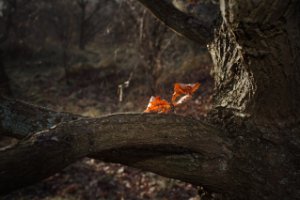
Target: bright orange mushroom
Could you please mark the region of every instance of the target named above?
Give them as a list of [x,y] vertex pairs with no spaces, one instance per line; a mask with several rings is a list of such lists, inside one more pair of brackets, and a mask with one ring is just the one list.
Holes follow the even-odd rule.
[[146,109],[144,112],[149,113],[149,112],[160,113],[167,113],[171,111],[172,111],[173,107],[174,106],[167,101],[158,96],[157,97],[153,97],[153,95],[150,99]]
[[200,83],[187,84],[179,83],[175,83],[174,86],[174,92],[172,98],[172,103],[174,104],[179,104],[177,103],[176,103],[176,99],[180,96],[183,95],[187,95],[191,96],[200,86]]
[[[172,111],[174,111],[174,107],[178,106],[188,101],[192,98],[192,94],[200,87],[200,83],[188,84],[179,83],[175,83],[174,86],[174,92],[172,98],[172,104],[158,96],[154,97],[153,95],[150,99],[146,109],[144,112],[147,113],[168,113]],[[178,97],[182,97],[178,100],[177,99]]]

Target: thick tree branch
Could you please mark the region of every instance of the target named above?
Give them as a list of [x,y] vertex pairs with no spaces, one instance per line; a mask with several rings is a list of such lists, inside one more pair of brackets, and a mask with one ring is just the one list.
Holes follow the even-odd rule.
[[[198,184],[205,185],[215,190],[223,191],[226,185],[232,187],[233,183],[229,184],[230,176],[230,168],[228,164],[232,155],[230,148],[230,144],[219,136],[220,130],[209,125],[190,118],[186,118],[174,115],[140,114],[118,114],[96,119],[80,119],[61,123],[47,130],[38,132],[20,142],[17,146],[0,152],[0,193],[6,193],[12,190],[29,184],[45,178],[81,158],[87,156],[110,162],[117,162],[155,172],[162,175],[179,179]],[[38,119],[30,113],[38,112],[45,117],[49,112],[51,117],[54,113],[33,107],[32,112],[28,112],[31,106],[27,103],[28,118]],[[44,126],[36,126],[38,130]],[[6,113],[10,116],[14,113]],[[20,123],[16,120],[15,124]]]
[[202,45],[207,45],[211,41],[213,37],[213,33],[215,24],[210,24],[207,20],[203,19],[199,19],[193,16],[184,13],[178,10],[173,6],[167,2],[163,0],[138,0],[146,7],[159,19],[169,27],[178,33]]
[[67,113],[57,112],[41,107],[29,104],[25,102],[15,100],[11,100],[0,96],[0,136],[2,135],[16,138],[21,139],[27,136],[31,133],[37,132],[42,130],[47,129],[58,124],[59,123],[73,120],[81,118],[85,118],[84,117],[72,114]]

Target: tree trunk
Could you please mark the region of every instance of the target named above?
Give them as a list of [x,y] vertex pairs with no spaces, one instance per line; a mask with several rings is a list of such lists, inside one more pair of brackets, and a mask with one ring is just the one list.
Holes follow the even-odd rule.
[[215,38],[209,46],[214,66],[212,73],[215,79],[215,111],[211,113],[211,119],[224,126],[235,147],[234,163],[232,167],[236,169],[235,177],[244,177],[240,181],[243,186],[239,188],[241,199],[295,199],[300,197],[299,178],[299,139],[300,128],[299,124],[300,106],[300,73],[299,69],[300,63],[300,15],[300,1],[274,1],[268,0],[255,2],[242,0],[221,0],[220,4],[223,20],[221,27],[215,32]]
[[300,25],[299,1],[275,1],[267,0],[254,4],[233,0],[228,2],[224,0],[221,3],[221,9],[224,21],[217,33],[215,39],[209,47],[214,63],[213,75],[216,82],[216,106],[233,109],[236,115],[249,116],[259,125],[274,125],[290,123],[294,123],[298,121],[300,110],[300,90],[298,89],[300,85],[300,57],[298,56],[300,52]]
[[85,49],[86,41],[85,43],[86,37],[86,33],[85,35],[86,29],[86,13],[87,1],[81,0],[77,1],[77,2],[80,9],[79,20],[79,41],[78,45],[80,50],[85,50]]
[[[220,5],[222,16],[222,23],[218,23],[213,26],[197,16],[192,16],[177,10],[168,3],[161,0],[139,0],[160,19],[173,29],[202,45],[208,43],[214,64],[213,73],[216,83],[214,100],[215,106],[206,122],[198,121],[173,115],[133,114],[116,115],[95,119],[91,119],[50,111],[20,102],[13,102],[3,99],[0,104],[0,133],[25,139],[13,148],[0,152],[0,189],[2,193],[34,182],[52,174],[78,159],[87,156],[110,162],[118,162],[203,186],[211,191],[223,193],[223,199],[300,199],[300,175],[299,171],[300,151],[300,130],[299,115],[300,97],[299,82],[300,21],[300,1],[294,0],[289,1],[269,0],[258,1],[242,0],[221,0]],[[215,38],[207,36],[215,30]]]

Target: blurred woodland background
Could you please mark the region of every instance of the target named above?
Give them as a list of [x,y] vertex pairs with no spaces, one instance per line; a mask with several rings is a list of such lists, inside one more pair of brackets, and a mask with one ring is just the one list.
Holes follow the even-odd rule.
[[[212,64],[207,50],[188,40],[175,34],[156,19],[141,5],[137,1],[129,0],[0,0],[0,80],[1,94],[60,111],[95,117],[117,112],[142,112],[145,108],[151,95],[159,95],[169,100],[172,94],[174,82],[190,83],[201,82],[201,87],[197,92],[192,102],[178,110],[179,114],[202,118],[209,111],[213,84],[209,72]],[[63,171],[38,184],[22,189],[0,199],[154,199],[200,199],[195,186],[116,164],[108,164],[87,158],[70,166]],[[1,138],[0,148],[8,143],[7,138]]]

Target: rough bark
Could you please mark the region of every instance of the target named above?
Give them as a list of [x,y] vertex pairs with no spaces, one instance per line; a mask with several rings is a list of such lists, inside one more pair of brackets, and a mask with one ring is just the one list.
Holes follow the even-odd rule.
[[215,41],[209,47],[214,63],[214,69],[213,71],[216,83],[216,106],[233,109],[235,110],[237,115],[250,116],[260,125],[266,124],[275,125],[295,124],[299,121],[300,107],[300,95],[299,91],[300,81],[300,75],[299,71],[300,61],[299,55],[300,51],[300,16],[299,12],[300,6],[300,1],[279,1],[265,0],[260,2],[246,1],[235,1],[221,1],[221,8],[223,19],[223,23],[220,29],[216,31]]
[[1,133],[15,135],[31,134],[13,148],[0,152],[0,191],[5,192],[16,187],[42,179],[80,158],[87,156],[110,162],[117,162],[140,168],[207,187],[211,190],[223,193],[225,199],[300,199],[300,172],[299,165],[300,157],[299,88],[299,31],[299,16],[300,2],[296,0],[284,1],[220,0],[223,22],[215,31],[214,39],[208,36],[215,28],[205,23],[172,7],[170,3],[160,0],[139,0],[168,26],[202,45],[210,41],[209,48],[214,64],[213,75],[216,82],[215,105],[206,123],[173,115],[123,114],[94,119],[81,118],[70,114],[61,114],[19,102],[14,105],[3,100],[1,104]]

